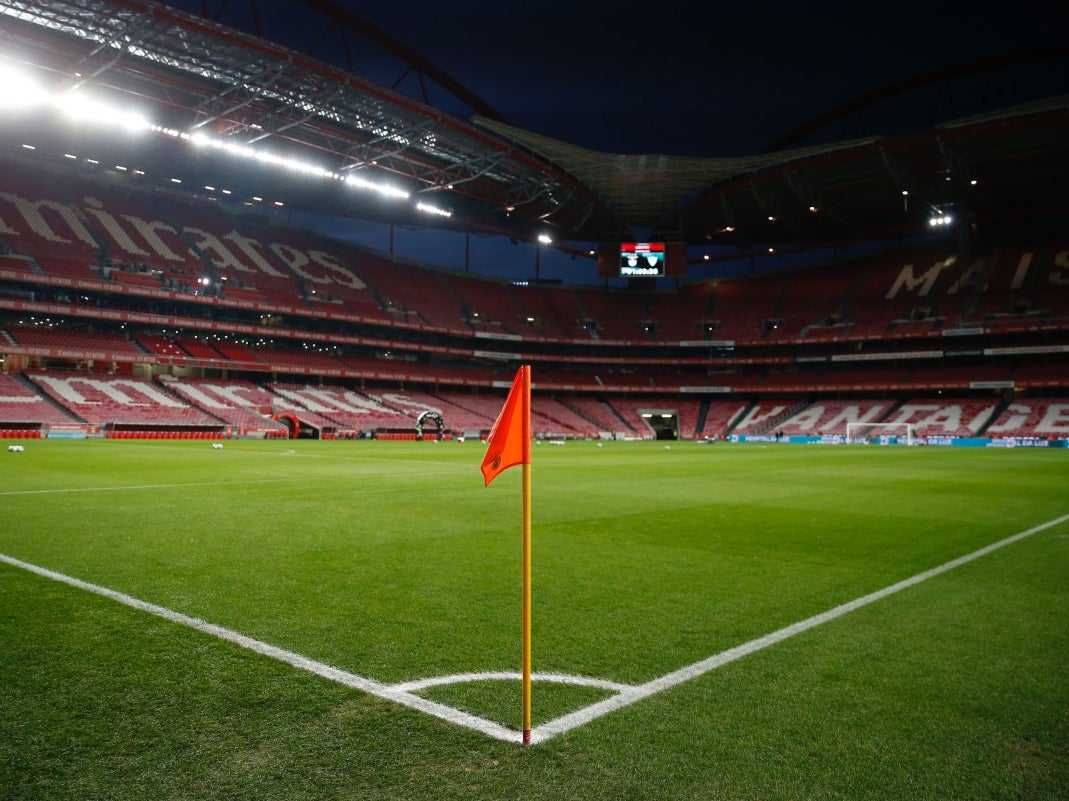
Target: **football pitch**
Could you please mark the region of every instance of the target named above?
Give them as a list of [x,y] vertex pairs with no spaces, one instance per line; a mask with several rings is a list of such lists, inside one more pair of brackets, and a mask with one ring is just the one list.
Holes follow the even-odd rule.
[[509,470],[484,489],[481,443],[229,441],[219,450],[206,441],[32,441],[0,461],[0,799],[45,799],[997,799],[1060,800],[1069,797],[1069,450],[571,442],[532,448],[534,745],[520,745],[521,470]]

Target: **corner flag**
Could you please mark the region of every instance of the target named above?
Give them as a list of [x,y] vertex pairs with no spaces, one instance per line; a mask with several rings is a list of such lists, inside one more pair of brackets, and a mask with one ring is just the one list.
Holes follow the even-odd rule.
[[486,487],[503,471],[518,464],[530,464],[530,367],[525,365],[519,368],[503,408],[493,426],[488,437],[488,448],[481,467]]
[[523,745],[530,745],[532,736],[531,691],[531,611],[532,607],[531,580],[531,498],[530,483],[531,461],[530,443],[531,439],[530,420],[530,365],[523,365],[518,370],[503,408],[490,431],[488,446],[481,468],[486,486],[503,471],[518,464],[523,464],[522,492],[521,605],[522,731]]

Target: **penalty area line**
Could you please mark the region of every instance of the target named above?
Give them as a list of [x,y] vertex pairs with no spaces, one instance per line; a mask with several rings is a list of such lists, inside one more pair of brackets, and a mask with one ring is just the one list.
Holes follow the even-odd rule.
[[1069,513],[1010,536],[958,558],[775,631],[640,685],[636,685],[604,700],[535,727],[531,734],[532,743],[538,743],[591,722],[600,717],[703,675],[725,665],[840,617],[846,614],[964,565],[1014,543],[1069,521]]

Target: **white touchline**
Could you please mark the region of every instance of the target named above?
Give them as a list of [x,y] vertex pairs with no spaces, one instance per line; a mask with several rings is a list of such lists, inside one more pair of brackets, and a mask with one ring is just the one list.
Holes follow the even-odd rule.
[[[475,673],[425,679],[389,685],[351,673],[202,620],[5,555],[0,553],[0,561],[73,587],[94,593],[131,607],[186,626],[344,685],[412,708],[459,726],[465,727],[506,742],[519,742],[520,733],[495,722],[413,694],[420,689],[465,681],[520,678],[518,673],[508,672]],[[881,599],[963,565],[999,549],[1069,520],[1067,514],[1018,533],[966,555],[753,640],[639,685],[628,685],[606,680],[556,674],[534,674],[536,680],[583,685],[614,691],[615,695],[536,727],[531,731],[531,743],[536,744],[591,722],[599,717],[673,687]]]

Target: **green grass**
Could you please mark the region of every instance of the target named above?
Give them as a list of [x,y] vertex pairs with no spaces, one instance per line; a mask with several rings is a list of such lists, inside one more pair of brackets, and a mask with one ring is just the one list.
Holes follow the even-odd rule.
[[[204,634],[6,564],[0,564],[0,799],[437,799],[1065,799],[1069,792],[1069,525],[1064,523],[526,750],[340,685]],[[390,683],[455,673],[519,670],[520,470],[510,470],[484,489],[479,443],[229,442],[218,452],[204,442],[26,442],[26,451],[0,460],[0,553],[223,626],[368,678]],[[1069,451],[968,449],[607,443],[533,449],[534,670],[643,683],[939,565],[1069,512]],[[491,681],[430,688],[423,695],[517,729],[520,716],[519,682]],[[607,696],[601,689],[535,682],[535,726]]]

